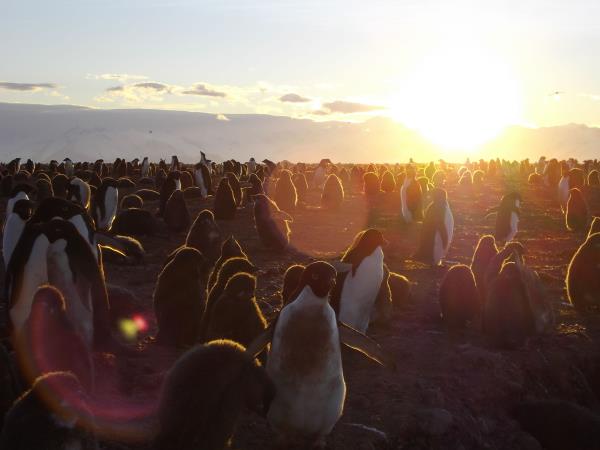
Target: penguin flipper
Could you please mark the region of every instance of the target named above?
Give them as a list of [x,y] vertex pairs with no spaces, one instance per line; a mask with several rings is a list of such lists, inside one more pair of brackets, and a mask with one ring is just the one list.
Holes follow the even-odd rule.
[[344,323],[338,320],[338,325],[340,340],[340,342],[348,347],[361,353],[368,358],[383,366],[386,366],[395,369],[396,365],[395,361],[383,351],[381,347],[373,340],[364,334]]

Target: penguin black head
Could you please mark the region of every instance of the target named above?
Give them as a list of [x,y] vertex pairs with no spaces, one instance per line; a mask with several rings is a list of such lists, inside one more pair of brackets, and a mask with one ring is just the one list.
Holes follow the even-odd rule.
[[31,220],[35,223],[47,222],[56,217],[59,217],[65,220],[67,220],[77,215],[86,215],[87,213],[80,204],[58,197],[51,197],[43,200],[38,206]]
[[31,185],[23,183],[20,183],[15,186],[12,189],[10,193],[10,198],[14,198],[19,192],[23,192],[28,195],[33,192],[35,192],[35,187]]
[[167,176],[167,180],[179,180],[181,175],[179,171],[177,170],[176,170],[169,172],[169,174]]
[[496,241],[493,235],[485,235],[480,237],[477,247],[477,250],[481,249],[481,251],[483,251],[497,253]]
[[34,207],[34,203],[30,200],[21,199],[14,203],[13,209],[13,213],[17,214],[23,221],[29,220],[33,212]]
[[232,298],[238,298],[242,299],[252,297],[254,297],[256,286],[256,277],[248,273],[242,272],[236,274],[227,281],[224,292],[228,296]]
[[440,188],[434,188],[431,192],[432,200],[434,204],[443,204],[443,203],[447,202],[447,194],[445,190]]
[[206,259],[202,253],[196,249],[192,247],[184,247],[176,253],[174,258],[173,263],[180,267],[192,267],[197,269],[198,273],[202,273],[206,267],[207,263]]
[[301,291],[305,286],[309,286],[317,297],[323,298],[327,297],[329,293],[335,284],[336,274],[335,268],[329,263],[322,261],[318,261],[310,264],[305,267],[298,287]]
[[46,236],[48,240],[52,243],[60,239],[64,239],[68,241],[72,239],[80,237],[79,233],[74,225],[70,222],[66,220],[57,219],[53,219],[43,224],[43,232]]
[[357,266],[364,258],[370,255],[379,247],[385,246],[388,242],[379,230],[371,228],[360,232],[356,235],[353,243],[342,258],[340,261],[350,263]]

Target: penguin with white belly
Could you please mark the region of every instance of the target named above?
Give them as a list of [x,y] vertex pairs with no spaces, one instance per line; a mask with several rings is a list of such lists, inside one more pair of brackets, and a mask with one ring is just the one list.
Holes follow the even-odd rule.
[[452,240],[454,227],[454,219],[447,200],[447,195],[445,190],[436,187],[432,192],[432,197],[433,201],[428,207],[425,214],[421,231],[419,248],[414,256],[417,260],[436,266],[440,265],[442,259],[446,256]]
[[33,187],[27,184],[19,184],[12,188],[10,193],[6,208],[6,218],[12,213],[15,203],[21,200],[30,200],[29,195],[34,189]]
[[333,266],[323,261],[318,261],[307,265],[302,275],[295,300],[285,306],[271,326],[248,347],[247,351],[255,356],[271,341],[271,348],[266,368],[276,387],[276,393],[267,414],[268,421],[277,431],[284,443],[291,440],[301,440],[323,448],[326,438],[342,414],[346,395],[346,386],[343,373],[340,343],[343,343],[379,362],[387,360],[376,343],[357,331],[343,324],[338,325],[335,314],[328,301],[328,295],[335,282],[336,272]]
[[331,298],[332,307],[336,312],[339,320],[347,324],[361,333],[365,333],[368,327],[373,308],[384,277],[384,259],[383,246],[387,243],[380,231],[373,229],[367,229],[357,234],[353,243],[341,259],[341,264],[337,263],[338,274],[335,288],[332,293]]
[[503,196],[499,206],[489,210],[486,216],[487,217],[497,212],[494,238],[495,236],[496,242],[508,242],[513,240],[518,230],[518,223],[520,219],[521,211],[521,197],[519,193],[515,192],[512,192]]
[[14,203],[11,213],[7,215],[7,218],[4,226],[2,239],[3,243],[3,256],[5,267],[7,267],[14,249],[16,246],[19,240],[27,222],[33,213],[34,204],[31,200],[23,199]]
[[407,223],[417,222],[422,220],[423,216],[422,206],[423,200],[423,192],[420,184],[416,179],[416,171],[410,164],[406,170],[406,175],[400,189],[401,207],[401,213],[404,220]]
[[140,172],[141,170],[141,177],[144,178],[148,177],[149,176],[150,166],[149,162],[148,157],[144,157],[142,162]]
[[92,204],[92,213],[97,229],[102,230],[110,230],[112,223],[115,219],[118,205],[118,189],[116,180],[112,178],[104,178],[102,182],[101,186],[97,189]]
[[91,190],[89,184],[77,177],[71,179],[67,188],[67,194],[69,199],[78,203],[82,205],[83,208],[87,210],[89,206],[91,194]]
[[209,170],[207,166],[201,162],[195,165],[193,173],[194,181],[195,185],[201,189],[201,193],[203,198],[213,194],[212,187],[212,182]]

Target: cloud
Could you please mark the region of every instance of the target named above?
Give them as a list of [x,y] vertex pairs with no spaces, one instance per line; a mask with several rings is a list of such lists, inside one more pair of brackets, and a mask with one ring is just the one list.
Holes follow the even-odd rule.
[[125,88],[122,86],[114,86],[106,89],[106,92],[120,92],[124,91]]
[[217,120],[224,121],[230,121],[230,120],[226,115],[222,114],[218,114],[216,117]]
[[97,97],[94,100],[101,103],[114,102],[122,100],[129,104],[138,104],[147,101],[157,101],[162,102],[164,94],[171,94],[179,87],[169,85],[164,83],[154,82],[142,82],[128,85],[121,85],[109,87],[105,90],[105,94]]
[[213,97],[219,97],[223,98],[227,96],[227,93],[225,92],[212,89],[203,83],[199,83],[195,85],[190,89],[184,90],[181,94],[188,95],[208,96]]
[[25,92],[26,91],[32,92],[38,91],[44,89],[55,89],[59,86],[53,83],[27,83],[5,82],[0,82],[0,89],[4,89],[8,90]]
[[280,97],[279,99],[281,102],[302,103],[309,102],[312,100],[311,99],[304,97],[301,96],[295,93],[289,93]]
[[150,82],[145,82],[143,83],[137,83],[133,85],[134,88],[149,89],[154,90],[160,92],[170,92],[171,88],[171,87],[167,85],[162,83]]
[[378,106],[346,101],[338,101],[323,103],[321,110],[313,112],[321,115],[338,113],[345,114],[362,113],[386,109],[382,106]]
[[130,74],[117,74],[113,73],[97,74],[91,74],[87,73],[85,79],[106,80],[116,80],[122,82],[126,82],[129,80],[145,80],[149,78],[147,76]]

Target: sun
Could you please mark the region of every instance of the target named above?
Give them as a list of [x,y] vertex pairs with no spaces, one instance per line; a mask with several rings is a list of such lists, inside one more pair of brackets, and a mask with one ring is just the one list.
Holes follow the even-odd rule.
[[522,122],[522,99],[519,82],[508,64],[488,49],[483,49],[471,44],[456,43],[445,45],[430,53],[406,76],[399,80],[399,86],[390,109],[393,117],[407,126],[418,131],[421,135],[444,150],[452,150],[455,155],[471,152],[482,144],[498,135],[506,126]]

